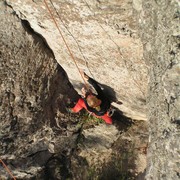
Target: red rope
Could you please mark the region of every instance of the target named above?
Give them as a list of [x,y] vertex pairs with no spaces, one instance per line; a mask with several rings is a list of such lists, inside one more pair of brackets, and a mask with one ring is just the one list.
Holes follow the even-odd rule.
[[50,9],[46,1],[47,0],[44,0],[45,5],[50,14],[51,17],[57,28],[59,32],[61,37],[62,37],[63,40],[70,55],[75,64],[75,65],[79,72],[84,82],[87,89],[89,89],[89,88],[80,69],[78,66],[78,65],[73,55],[73,54],[70,49],[61,31],[53,15],[53,14]]
[[4,162],[0,159],[0,161],[6,170],[14,180],[16,180],[16,179],[11,172]]

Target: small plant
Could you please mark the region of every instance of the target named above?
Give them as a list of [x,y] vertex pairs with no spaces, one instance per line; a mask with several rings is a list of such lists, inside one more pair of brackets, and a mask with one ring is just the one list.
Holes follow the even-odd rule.
[[98,125],[105,122],[101,119],[92,115],[87,112],[85,112],[81,117],[80,123],[84,125],[86,127],[91,127],[95,125]]

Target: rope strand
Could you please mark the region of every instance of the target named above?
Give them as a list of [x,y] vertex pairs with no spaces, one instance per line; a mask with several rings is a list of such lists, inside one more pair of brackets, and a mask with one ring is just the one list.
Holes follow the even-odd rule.
[[61,31],[53,15],[53,14],[50,9],[48,5],[46,0],[44,0],[45,5],[50,14],[51,17],[57,28],[59,32],[61,37],[62,37],[63,40],[70,55],[75,64],[75,65],[79,72],[81,77],[82,77],[83,80],[87,89],[89,89],[89,88],[81,72],[80,68],[79,68],[77,63],[73,55],[73,54],[70,49]]
[[6,170],[14,180],[16,180],[16,179],[11,172],[4,162],[0,159],[0,161]]

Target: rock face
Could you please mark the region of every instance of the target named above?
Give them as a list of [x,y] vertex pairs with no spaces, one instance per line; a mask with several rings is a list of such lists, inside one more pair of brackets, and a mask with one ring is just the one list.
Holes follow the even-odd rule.
[[58,62],[67,73],[70,80],[74,87],[79,91],[83,82],[74,62],[70,56],[66,46],[52,19],[44,2],[47,2],[49,8],[57,22],[58,25],[74,57],[79,68],[86,71],[87,74],[91,76],[104,85],[115,105],[117,107],[127,116],[139,120],[147,120],[146,113],[146,101],[147,77],[147,67],[143,60],[143,50],[141,41],[137,34],[137,25],[135,17],[133,14],[132,0],[114,0],[107,1],[85,0],[87,1],[69,0],[65,1],[57,0],[50,1],[48,0],[42,1],[20,0],[7,0],[7,3],[13,8],[15,12],[20,18],[28,21],[33,29],[44,37],[51,48]]
[[[0,90],[1,98],[0,102],[1,108],[0,115],[1,119],[0,124],[0,158],[4,160],[7,164],[12,163],[9,167],[13,170],[13,174],[18,178],[27,179],[36,176],[41,171],[42,167],[52,155],[53,152],[56,151],[54,143],[55,141],[58,148],[58,152],[67,151],[73,147],[76,140],[77,135],[66,131],[67,126],[72,128],[72,118],[69,120],[60,114],[65,110],[65,105],[67,100],[73,98],[78,98],[77,93],[69,82],[66,74],[61,67],[57,63],[52,52],[49,48],[44,40],[32,30],[26,21],[22,21],[15,16],[12,9],[5,5],[4,2],[0,2],[1,13],[5,13],[0,16],[0,31],[1,37],[0,46],[1,72]],[[5,169],[0,166],[0,179],[4,177],[5,179],[9,176],[5,173]],[[65,145],[58,146],[58,142],[60,142]],[[69,92],[67,93],[67,87]],[[68,144],[64,142],[65,140]]]
[[[49,0],[48,5],[53,13],[74,56],[80,68],[84,69],[88,74],[98,80],[108,92],[116,105],[126,116],[140,120],[149,120],[149,135],[147,129],[147,123],[143,121],[138,121],[130,127],[121,122],[128,117],[122,116],[111,126],[107,126],[84,114],[69,114],[65,108],[68,102],[78,100],[78,95],[73,86],[79,91],[82,81],[72,60],[45,6],[44,1],[16,0],[0,1],[0,57],[1,61],[0,100],[0,157],[8,166],[17,179],[108,179],[145,179],[147,137],[149,136],[148,160],[146,172],[146,179],[179,179],[179,124],[180,120],[179,85],[180,80],[179,53],[179,32],[178,27],[179,17],[179,5],[177,0],[152,1],[132,0],[114,0],[108,1],[96,0],[77,1],[79,0],[67,1],[53,0],[53,7]],[[0,165],[0,179],[6,179],[10,177],[4,168]],[[146,91],[148,81],[149,83],[148,93]]]
[[179,140],[180,106],[180,101],[179,97],[180,87],[180,38],[179,21],[180,17],[179,10],[179,2],[175,0],[169,1],[168,0],[162,1],[144,1],[143,4],[139,1],[135,1],[137,6],[143,8],[137,9],[140,26],[140,31],[144,47],[144,58],[150,69],[150,78],[149,91],[147,100],[148,104],[148,114],[150,135],[149,140],[148,163],[147,174],[146,179],[171,179],[175,180],[180,178],[179,169],[180,160],[179,158]]
[[[109,127],[104,124],[94,122],[86,128],[82,127],[84,123],[82,116],[66,113],[65,106],[71,101],[77,101],[78,95],[69,81],[66,73],[57,62],[55,58],[54,53],[49,47],[45,38],[36,32],[31,27],[34,23],[30,24],[25,18],[22,18],[22,13],[15,11],[18,1],[10,1],[16,3],[11,7],[3,1],[0,4],[1,11],[0,22],[0,34],[1,38],[0,45],[1,69],[1,87],[0,91],[1,99],[0,144],[0,157],[10,169],[13,175],[18,179],[68,179],[84,179],[96,177],[101,177],[104,179],[107,173],[109,172],[116,177],[134,177],[145,169],[145,165],[137,171],[136,166],[132,168],[130,173],[128,165],[146,160],[146,155],[142,154],[142,158],[134,156],[130,161],[126,156],[134,151],[133,147],[130,153],[127,144],[137,142],[136,146],[138,147],[147,143],[147,133],[145,140],[141,141],[141,136],[136,135],[137,129],[124,135],[122,132],[123,123],[118,124],[120,128],[113,125]],[[10,177],[6,170],[0,164],[0,179],[6,179]],[[123,149],[119,148],[113,149],[113,145],[119,145],[119,139],[122,140],[122,145]],[[121,169],[123,163],[127,169]],[[122,151],[125,157],[120,157]],[[29,5],[26,10],[31,10]],[[89,116],[83,119],[87,121]],[[143,125],[144,128],[146,132],[146,125]],[[26,1],[25,5],[29,4]]]

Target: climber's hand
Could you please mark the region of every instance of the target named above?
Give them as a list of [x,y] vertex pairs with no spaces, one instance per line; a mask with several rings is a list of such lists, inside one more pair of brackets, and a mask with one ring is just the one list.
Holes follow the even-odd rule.
[[80,70],[81,75],[84,79],[84,80],[88,81],[89,80],[89,76],[82,70]]
[[88,91],[86,87],[82,87],[81,91],[82,93],[82,95],[85,99],[87,92],[88,94]]
[[84,71],[83,75],[85,80],[88,81],[89,79],[89,77]]

